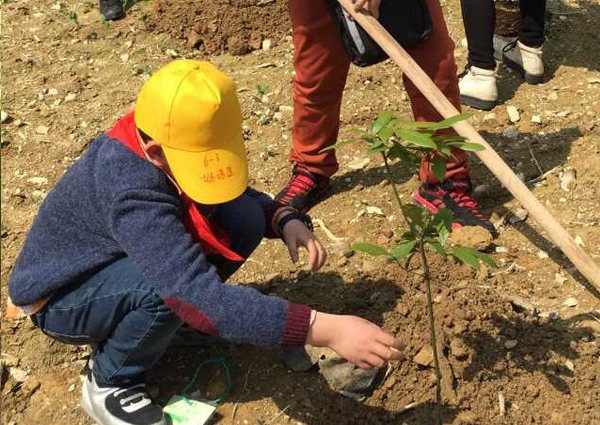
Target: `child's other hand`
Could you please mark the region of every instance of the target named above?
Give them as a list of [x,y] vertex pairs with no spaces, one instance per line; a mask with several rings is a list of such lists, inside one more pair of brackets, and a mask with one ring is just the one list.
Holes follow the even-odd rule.
[[303,247],[308,250],[309,256],[309,268],[314,272],[318,271],[325,263],[327,256],[325,249],[313,233],[299,220],[294,219],[285,224],[283,231],[283,237],[289,251],[292,262],[295,263],[298,261],[298,247]]
[[374,367],[383,367],[391,360],[398,360],[402,358],[401,352],[404,348],[403,344],[392,335],[386,332],[376,325],[359,317],[351,316],[334,315],[318,312],[315,321],[310,328],[307,339],[307,344],[318,346],[328,346],[350,362],[363,369],[370,369]]

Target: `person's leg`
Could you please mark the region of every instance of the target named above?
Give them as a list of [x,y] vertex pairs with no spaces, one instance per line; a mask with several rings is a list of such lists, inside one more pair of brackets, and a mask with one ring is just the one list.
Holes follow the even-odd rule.
[[[439,2],[439,0],[427,0],[427,5],[431,14],[433,25],[433,30],[430,38],[415,48],[407,51],[419,65],[432,79],[437,86],[460,112],[461,108],[458,86],[457,69],[454,59],[454,44],[449,35]],[[419,90],[407,77],[403,75],[403,81],[411,101],[412,111],[416,121],[437,121],[444,119]],[[454,150],[454,162],[450,161],[447,164],[447,171],[446,178],[456,178],[465,179],[469,177],[469,172],[466,153],[459,150]],[[420,181],[433,183],[437,182],[428,161],[424,158],[420,172]],[[450,134],[456,134],[450,130]]]
[[[453,213],[456,227],[462,225],[481,226],[493,233],[493,227],[481,214],[475,201],[470,195],[471,190],[470,173],[467,161],[467,153],[460,150],[453,150],[453,161],[446,162],[447,170],[444,184],[439,184],[432,171],[431,164],[428,158],[423,158],[419,176],[422,183],[421,187],[413,196],[418,203],[435,213],[442,208],[447,208]],[[449,35],[438,0],[426,0],[432,17],[433,25],[431,37],[417,48],[408,51],[411,55],[458,110],[461,110],[458,81],[453,53],[454,45]],[[417,121],[440,121],[442,117],[409,79],[404,76],[404,82],[411,101],[414,116]],[[447,134],[456,134],[452,129]]]
[[181,325],[182,321],[165,305],[135,264],[125,257],[107,266],[81,283],[70,285],[60,290],[52,297],[47,306],[32,318],[46,334],[62,342],[77,344],[97,344],[94,356],[94,373],[99,383],[112,384],[138,379],[155,364],[169,345],[169,339]]
[[537,48],[541,47],[544,42],[545,20],[546,4],[546,0],[520,0],[521,21],[519,31],[519,41],[528,47]]
[[503,62],[508,66],[521,74],[527,83],[532,84],[539,84],[543,82],[544,76],[543,49],[545,18],[546,0],[520,0],[521,18],[521,22],[519,32],[519,40],[504,47],[502,55]]
[[151,402],[144,388],[143,374],[152,367],[165,351],[172,337],[183,322],[162,301],[134,263],[124,257],[105,267],[82,282],[70,285],[58,291],[41,311],[32,316],[32,320],[49,336],[65,343],[97,345],[92,358],[93,366],[82,388],[82,405],[88,414],[98,423],[111,423],[145,425],[165,425],[162,409]]
[[291,22],[294,47],[294,110],[292,136],[292,147],[289,158],[294,164],[292,175],[286,187],[277,194],[276,201],[283,205],[288,205],[305,212],[328,195],[330,187],[329,177],[337,171],[338,165],[334,150],[321,151],[335,143],[338,135],[341,104],[350,61],[337,31],[326,0],[311,0],[309,4],[302,0],[287,0]]
[[120,19],[124,17],[124,11],[123,4],[121,0],[99,0],[99,6],[100,12],[104,17],[107,21],[111,21]]
[[494,58],[493,39],[495,24],[495,18],[496,12],[493,0],[461,0],[461,8],[468,46],[468,64],[479,68],[493,70],[496,66]]
[[292,149],[289,157],[294,162],[305,165],[308,171],[329,177],[337,171],[338,167],[334,151],[319,152],[324,148],[335,143],[338,135],[340,109],[350,61],[336,28],[326,0],[311,0],[310,5],[304,0],[287,0],[292,27],[294,50],[293,64],[295,72],[294,81],[294,113],[292,135]]
[[[217,206],[211,216],[211,221],[217,224],[221,230],[228,234],[230,241],[230,249],[246,260],[250,255],[258,246],[263,238],[265,230],[265,216],[262,208],[258,202],[248,195],[244,194],[239,197],[229,202]],[[244,263],[229,260],[219,255],[209,255],[208,259],[216,268],[222,280],[225,281]]]

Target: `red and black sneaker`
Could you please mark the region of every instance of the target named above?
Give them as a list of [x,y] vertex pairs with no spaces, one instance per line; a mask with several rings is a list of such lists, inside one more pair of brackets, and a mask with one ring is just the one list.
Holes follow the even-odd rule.
[[498,236],[497,231],[490,221],[485,218],[480,211],[476,202],[472,196],[472,185],[470,180],[451,180],[445,180],[442,184],[422,184],[418,191],[414,193],[413,198],[418,204],[426,208],[435,214],[441,209],[446,208],[451,211],[454,217],[453,228],[454,229],[464,226],[479,226],[484,228],[490,232],[495,239]]
[[295,165],[292,172],[292,176],[286,187],[276,195],[275,201],[282,205],[286,205],[295,208],[301,212],[306,213],[314,206],[329,195],[331,187],[330,178],[309,172],[306,168],[300,165]]

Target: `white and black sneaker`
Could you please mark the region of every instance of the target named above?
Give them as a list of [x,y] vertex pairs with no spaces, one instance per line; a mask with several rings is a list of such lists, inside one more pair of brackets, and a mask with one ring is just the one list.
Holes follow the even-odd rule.
[[83,384],[82,390],[81,405],[91,418],[99,425],[167,425],[161,406],[153,404],[147,393],[145,383],[134,383],[117,386],[109,386],[99,385],[90,371]]

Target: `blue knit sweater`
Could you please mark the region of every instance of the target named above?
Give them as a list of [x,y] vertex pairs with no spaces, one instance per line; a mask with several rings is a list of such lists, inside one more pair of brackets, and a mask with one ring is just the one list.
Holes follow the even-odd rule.
[[144,275],[163,299],[176,300],[187,307],[183,319],[190,322],[190,311],[208,317],[221,337],[234,341],[266,346],[304,345],[311,309],[274,297],[266,296],[251,288],[221,282],[214,267],[208,263],[199,245],[184,228],[182,203],[175,188],[162,171],[138,156],[119,142],[102,133],[92,144],[88,150],[63,176],[44,201],[29,233],[9,281],[9,295],[16,306],[30,304],[67,285],[73,284],[125,255],[139,265]]

